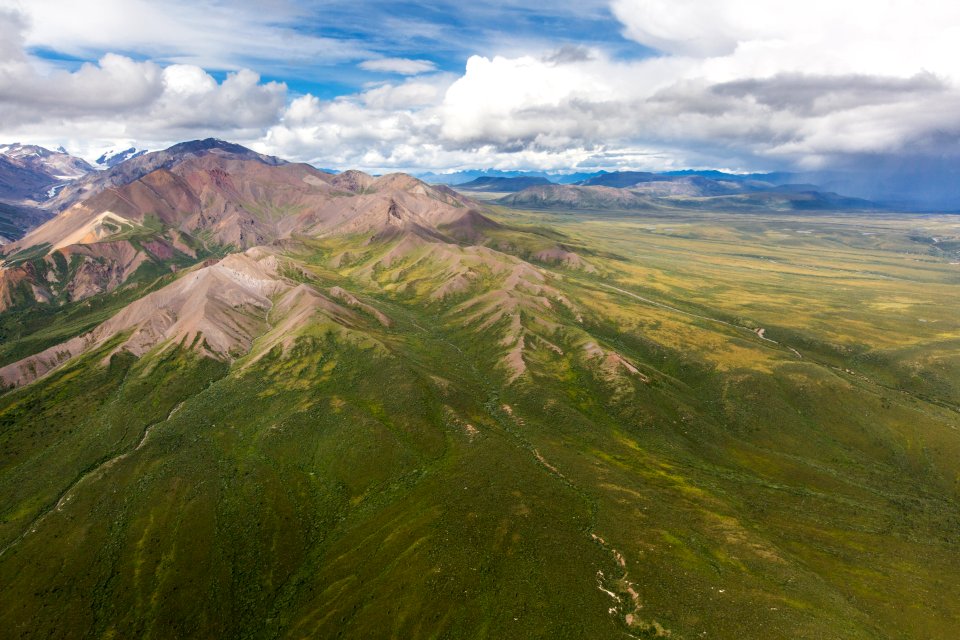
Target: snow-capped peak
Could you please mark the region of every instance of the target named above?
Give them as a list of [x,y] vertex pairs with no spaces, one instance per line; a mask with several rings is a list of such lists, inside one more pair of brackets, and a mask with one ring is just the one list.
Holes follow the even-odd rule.
[[127,160],[138,157],[148,152],[147,150],[139,150],[134,147],[123,149],[111,149],[102,154],[96,161],[96,166],[101,169],[106,169],[111,168]]

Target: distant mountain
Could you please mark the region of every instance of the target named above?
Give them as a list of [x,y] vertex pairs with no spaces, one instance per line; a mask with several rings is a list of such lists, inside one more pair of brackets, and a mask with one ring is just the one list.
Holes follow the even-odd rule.
[[587,172],[565,173],[559,173],[551,174],[548,178],[553,182],[559,184],[576,184],[589,179],[604,175],[609,172],[603,171],[597,172]]
[[657,208],[653,200],[628,190],[602,186],[556,185],[534,186],[496,200],[497,203],[518,208],[592,210],[636,210]]
[[607,172],[577,173],[547,172],[537,171],[507,171],[491,169],[484,169],[480,170],[467,170],[448,173],[438,173],[430,172],[415,174],[427,183],[436,184],[461,185],[480,178],[544,178],[553,183],[560,184],[571,184],[600,175]]
[[552,182],[545,177],[524,176],[519,177],[481,177],[466,183],[456,185],[457,190],[513,193],[534,186],[548,185]]
[[[498,178],[541,177],[552,183],[639,189],[652,193],[686,189],[688,187],[671,187],[664,183],[687,180],[686,185],[698,184],[693,178],[703,178],[725,186],[713,195],[775,190],[795,191],[798,184],[807,185],[803,190],[840,194],[871,203],[871,207],[907,211],[960,211],[960,162],[947,158],[937,160],[904,157],[896,161],[888,160],[874,168],[875,160],[867,158],[861,167],[845,170],[826,170],[806,172],[770,172],[734,173],[710,169],[688,169],[660,172],[634,171],[558,172],[482,169],[443,173],[428,173],[418,174],[421,179],[433,184],[463,185],[479,178]],[[704,187],[709,183],[701,182]]]
[[714,180],[697,175],[679,176],[658,176],[652,180],[638,183],[629,188],[636,192],[641,192],[648,195],[665,197],[676,196],[699,197],[729,195],[766,190],[772,186],[768,184],[755,182],[742,182]]
[[808,185],[771,186],[760,183],[733,183],[716,181],[698,176],[683,176],[673,180],[666,180],[659,174],[647,174],[643,176],[634,175],[610,181],[615,183],[628,182],[649,176],[648,181],[634,184],[628,188],[592,185],[552,185],[531,187],[498,199],[496,203],[517,208],[603,210],[668,210],[672,209],[732,211],[780,210],[826,211],[833,210],[873,210],[884,209],[882,205],[862,199],[847,197],[831,192],[822,192]]
[[652,172],[625,171],[601,174],[581,181],[578,184],[582,186],[601,186],[617,188],[623,188],[630,187],[642,183],[668,179]]
[[[761,179],[774,174],[737,175],[716,171],[682,171],[663,173],[626,171],[601,174],[576,183],[583,186],[600,186],[639,189],[653,193],[662,193],[666,195],[723,195],[755,190],[763,190],[777,185],[777,182]],[[676,187],[666,186],[671,184],[680,185]]]
[[19,238],[27,231],[49,218],[50,214],[39,204],[53,196],[65,184],[89,173],[93,168],[83,160],[70,155],[61,148],[56,151],[37,146],[16,143],[0,145],[0,245]]
[[97,168],[104,169],[109,169],[127,160],[139,157],[147,153],[148,150],[132,147],[120,150],[110,150],[101,155],[96,161]]
[[715,180],[739,182],[750,181],[755,181],[764,182],[775,185],[779,185],[797,181],[797,174],[785,172],[755,173],[738,174],[714,170],[677,170],[659,173],[659,175],[680,177],[691,176],[699,176]]
[[93,171],[93,167],[83,159],[75,157],[61,150],[54,151],[35,145],[23,145],[19,143],[12,144],[0,144],[0,154],[39,174],[47,176],[53,182],[61,182],[77,179]]
[[23,303],[26,290],[37,301],[63,303],[114,290],[146,266],[152,269],[187,264],[206,254],[267,244],[295,233],[324,233],[389,235],[404,232],[431,236],[440,234],[439,227],[458,223],[451,236],[468,235],[484,221],[473,218],[461,221],[472,202],[447,189],[435,189],[412,177],[393,173],[377,178],[355,170],[332,176],[304,164],[290,163],[256,153],[244,147],[212,139],[185,143],[126,161],[105,172],[95,174],[58,198],[66,210],[46,223],[0,249],[5,258],[0,277],[0,310]]
[[669,199],[664,203],[678,208],[726,211],[875,211],[888,209],[885,205],[864,199],[845,196],[836,193],[802,188],[793,189],[777,187],[766,191],[755,191],[735,195],[682,199]]
[[547,173],[532,171],[506,171],[491,169],[480,169],[476,170],[468,170],[446,173],[442,173],[428,172],[416,174],[418,178],[432,184],[437,184],[458,185],[465,184],[477,179],[488,178],[546,177]]

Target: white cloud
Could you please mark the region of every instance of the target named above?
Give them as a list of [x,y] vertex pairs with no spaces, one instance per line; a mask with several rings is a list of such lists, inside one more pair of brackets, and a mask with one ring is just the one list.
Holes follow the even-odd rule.
[[758,0],[613,0],[611,10],[623,24],[625,36],[673,55],[694,57],[702,61],[700,72],[709,79],[721,81],[737,77],[761,77],[787,72],[842,75],[846,74],[910,76],[922,71],[955,77],[960,75],[960,5],[948,0],[926,0],[921,3],[908,0],[806,0],[802,2],[775,2]]
[[[195,59],[238,61],[240,47],[249,44],[251,57],[269,57],[284,49],[294,56],[325,55],[329,43],[287,29],[297,7],[283,2],[274,25],[255,19],[255,4],[240,1],[233,16],[221,4],[183,5],[184,13],[164,12],[145,0],[101,0],[112,11],[98,32],[88,0],[23,2],[26,18],[0,17],[0,135],[29,139],[31,135],[172,142],[182,138],[215,135],[232,138],[271,153],[340,168],[436,168],[469,166],[569,168],[575,165],[650,169],[687,164],[738,168],[815,166],[870,154],[913,153],[954,154],[960,132],[960,5],[932,0],[917,8],[901,0],[787,3],[752,0],[612,0],[611,9],[628,37],[663,53],[640,60],[619,60],[597,46],[554,46],[523,55],[469,57],[462,75],[437,73],[432,62],[407,58],[374,58],[367,52],[329,53],[360,64],[363,69],[412,77],[365,87],[362,91],[327,101],[305,95],[286,104],[286,89],[241,68],[219,83],[199,65],[143,62],[112,53],[73,72],[58,70],[24,53],[25,46],[63,40],[63,51],[133,46]],[[132,13],[149,17],[125,32]],[[63,15],[43,25],[36,20],[58,12]]]
[[405,58],[380,58],[365,61],[357,65],[362,69],[369,71],[405,75],[417,75],[433,71],[437,68],[433,62],[426,60],[417,60]]
[[134,139],[142,145],[156,146],[181,139],[209,135],[228,137],[257,137],[278,120],[286,104],[286,86],[275,82],[262,83],[257,73],[244,69],[229,73],[219,82],[199,66],[179,64],[163,67],[153,62],[136,61],[126,56],[108,53],[96,63],[85,63],[74,71],[63,70],[27,55],[23,48],[25,22],[19,15],[0,12],[0,35],[5,36],[0,48],[0,135],[9,139],[20,139],[56,146],[63,142],[89,157],[97,157],[101,148],[113,146],[115,141]]
[[0,109],[7,125],[38,118],[96,113],[108,113],[144,106],[159,97],[163,90],[161,68],[150,62],[138,62],[123,56],[108,53],[97,64],[85,63],[75,72],[52,69],[42,74],[26,60],[16,60],[0,63]]
[[817,165],[848,154],[913,152],[921,144],[928,153],[957,152],[952,146],[960,127],[960,5],[941,1],[925,3],[922,11],[910,2],[843,2],[820,0],[791,4],[744,0],[616,0],[612,7],[629,36],[666,54],[637,62],[614,61],[599,53],[566,57],[563,65],[554,57],[470,58],[464,75],[450,87],[438,109],[444,143],[478,147],[487,144],[506,152],[516,150],[609,149],[653,146],[690,159],[698,157],[712,163]]
[[[899,153],[920,148],[932,153],[943,152],[960,131],[960,8],[942,1],[926,3],[922,11],[903,1],[875,3],[816,0],[791,4],[744,0],[615,0],[611,6],[628,37],[661,50],[663,55],[637,61],[613,60],[602,51],[579,48],[542,56],[470,57],[463,74],[440,92],[437,85],[390,84],[329,103],[317,102],[310,127],[292,126],[289,117],[270,131],[269,145],[282,154],[281,140],[296,140],[294,154],[336,151],[336,158],[346,164],[372,162],[380,166],[422,166],[426,158],[454,161],[473,153],[477,167],[487,162],[502,167],[516,157],[548,165],[556,161],[646,167],[652,162],[706,164],[746,168],[758,166],[816,166],[857,154]],[[352,145],[365,149],[361,155],[350,151]],[[417,159],[408,149],[422,149]]]
[[297,4],[279,0],[219,2],[180,0],[0,0],[0,8],[5,6],[22,13],[26,25],[25,42],[27,46],[44,47],[83,58],[98,57],[102,51],[132,52],[165,62],[179,62],[211,69],[239,69],[254,62],[270,66],[319,61],[337,63],[370,56],[369,52],[355,42],[307,34],[296,28],[302,13]]

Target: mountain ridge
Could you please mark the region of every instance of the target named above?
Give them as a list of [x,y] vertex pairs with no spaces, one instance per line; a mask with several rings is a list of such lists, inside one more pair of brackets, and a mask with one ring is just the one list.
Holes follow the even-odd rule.
[[878,203],[818,190],[811,185],[775,185],[753,181],[718,181],[700,176],[682,175],[666,181],[660,174],[631,172],[627,175],[610,175],[574,185],[544,185],[529,187],[496,199],[495,203],[517,208],[603,210],[623,211],[636,210],[766,211],[771,210],[850,211],[882,211],[888,208]]
[[[56,217],[0,249],[5,261],[0,277],[0,307],[10,308],[18,297],[24,301],[75,300],[120,286],[144,264],[159,264],[175,255],[188,260],[204,245],[246,249],[286,238],[294,234],[363,233],[395,234],[406,231],[442,235],[437,227],[455,223],[474,203],[453,192],[435,189],[405,174],[390,174],[377,178],[355,171],[332,176],[302,164],[289,163],[253,152],[241,146],[210,139],[185,143],[125,162],[103,176],[96,176],[76,188],[89,196],[71,205]],[[78,246],[94,247],[79,252]]]

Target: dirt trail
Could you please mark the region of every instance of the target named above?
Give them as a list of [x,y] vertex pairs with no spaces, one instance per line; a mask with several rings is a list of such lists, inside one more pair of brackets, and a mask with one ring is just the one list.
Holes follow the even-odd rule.
[[753,333],[763,339],[772,342],[776,342],[762,336],[753,329],[708,316],[701,315],[686,311],[639,295],[624,289],[600,282],[596,282],[595,284],[621,293],[651,305],[666,309],[684,315],[717,323],[740,330],[744,330]]
[[956,413],[960,413],[960,407],[949,402],[914,394],[909,391],[888,385],[862,373],[830,364],[816,359],[805,358],[801,352],[792,346],[778,342],[761,335],[759,329],[752,329],[722,320],[685,311],[602,282],[595,282],[599,286],[613,290],[646,303],[655,306],[688,316],[706,320],[734,328],[751,332],[762,340],[776,344],[787,349],[799,359],[806,359],[812,363],[855,378],[879,388],[885,389],[916,401],[930,403]]
[[[639,295],[624,289],[600,282],[596,282],[595,284],[618,292],[648,304],[675,312],[686,316],[709,321],[727,326],[735,329],[749,332],[753,334],[763,341],[778,345],[782,344],[775,340],[765,337],[765,328],[752,328],[736,324],[712,317],[689,312]],[[802,360],[803,356],[796,349],[787,345],[783,345],[798,357]]]

